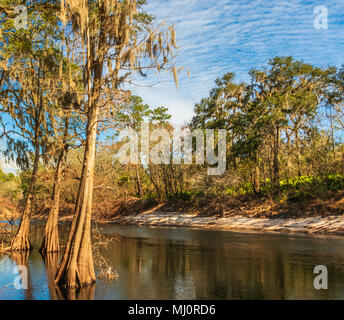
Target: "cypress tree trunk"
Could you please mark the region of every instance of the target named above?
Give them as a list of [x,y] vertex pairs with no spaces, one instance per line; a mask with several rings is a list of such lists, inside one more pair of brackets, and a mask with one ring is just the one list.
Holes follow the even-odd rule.
[[16,235],[12,241],[9,249],[7,250],[14,252],[20,252],[31,251],[32,247],[29,240],[29,232],[30,228],[31,214],[33,195],[35,187],[37,176],[39,161],[39,143],[38,138],[36,135],[35,150],[35,156],[31,179],[28,193],[24,209],[22,216],[20,225],[16,234]]
[[60,250],[58,234],[58,219],[60,199],[61,181],[64,164],[64,160],[66,149],[64,146],[60,154],[55,175],[53,193],[52,199],[53,203],[49,213],[48,219],[46,225],[44,237],[39,251],[43,254],[57,252]]
[[26,202],[25,208],[23,213],[22,216],[19,228],[16,234],[16,235],[12,241],[10,246],[9,251],[16,252],[21,252],[30,251],[32,248],[31,244],[29,240],[29,234],[31,215],[31,208],[32,194],[30,193]]
[[98,107],[94,103],[89,113],[88,119],[86,145],[82,173],[82,177],[80,182],[77,201],[75,209],[75,216],[72,223],[68,241],[63,258],[54,282],[57,285],[61,285],[69,288],[84,287],[93,284],[96,280],[93,263],[91,243],[91,218],[93,187],[93,180],[95,157],[98,114]]

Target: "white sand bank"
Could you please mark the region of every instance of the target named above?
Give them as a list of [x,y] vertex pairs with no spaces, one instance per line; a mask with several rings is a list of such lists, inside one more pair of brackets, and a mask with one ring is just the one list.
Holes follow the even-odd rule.
[[274,232],[286,232],[307,233],[330,234],[344,235],[344,216],[318,217],[290,219],[251,218],[240,216],[235,216],[222,218],[212,217],[201,217],[192,214],[172,213],[163,213],[156,212],[152,213],[127,216],[121,216],[111,221],[105,221],[109,223],[159,226],[180,227],[225,230],[252,230]]

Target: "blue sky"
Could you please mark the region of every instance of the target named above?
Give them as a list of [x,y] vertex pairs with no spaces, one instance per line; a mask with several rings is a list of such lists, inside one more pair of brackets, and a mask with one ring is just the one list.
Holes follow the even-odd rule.
[[[133,87],[133,92],[143,97],[145,101],[153,107],[163,106],[168,107],[173,117],[173,123],[178,125],[183,124],[192,118],[194,105],[203,97],[207,96],[214,83],[215,79],[228,72],[235,72],[238,81],[249,80],[247,73],[251,68],[264,66],[271,57],[291,55],[306,62],[322,67],[329,65],[335,65],[340,66],[344,61],[344,0],[319,0],[315,1],[297,0],[282,1],[254,0],[249,1],[237,0],[149,0],[146,8],[148,12],[155,14],[158,21],[167,19],[171,23],[175,23],[177,39],[179,47],[176,65],[190,68],[191,74],[188,78],[185,71],[179,75],[179,88],[175,87],[172,75],[164,73],[158,77],[154,76],[147,80],[135,81],[146,85],[160,81],[153,87]],[[318,30],[314,28],[314,20],[317,15],[313,12],[316,6],[325,6],[328,10],[328,30]],[[13,165],[1,164],[7,170],[13,169]]]
[[[178,89],[175,88],[172,76],[166,73],[156,77],[150,78],[151,82],[161,81],[152,88],[134,87],[134,93],[141,95],[147,103],[154,107],[164,106],[169,108],[175,124],[182,124],[191,119],[194,105],[203,97],[207,96],[210,90],[214,85],[214,80],[227,72],[235,72],[238,80],[248,80],[248,72],[251,68],[264,66],[271,57],[289,55],[321,67],[332,65],[340,66],[344,61],[344,0],[334,0],[304,1],[300,0],[280,1],[254,0],[250,1],[230,0],[148,0],[147,11],[156,15],[157,20],[166,19],[176,25],[177,42],[180,48],[176,62],[178,66],[190,67],[191,77],[187,77],[186,72],[180,74],[180,84]],[[314,26],[314,21],[317,16],[314,12],[316,6],[325,6],[328,10],[328,30],[317,30]]]

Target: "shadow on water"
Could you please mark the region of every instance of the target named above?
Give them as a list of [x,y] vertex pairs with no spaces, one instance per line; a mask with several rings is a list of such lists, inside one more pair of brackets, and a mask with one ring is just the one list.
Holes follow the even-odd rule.
[[[35,250],[29,255],[0,256],[0,266],[8,265],[0,270],[0,299],[54,299],[59,300],[128,299],[344,299],[344,237],[315,237],[295,235],[263,234],[254,234],[183,229],[154,228],[129,226],[106,225],[102,227],[101,232],[105,237],[114,239],[101,253],[109,265],[118,271],[119,280],[111,282],[99,279],[95,285],[81,289],[68,290],[54,286],[53,282],[60,258],[58,254],[51,254],[43,257]],[[16,290],[6,284],[13,282],[13,268],[17,265],[28,266],[28,290]],[[314,267],[321,264],[327,266],[329,275],[329,290],[315,290],[313,283],[315,276]],[[43,237],[39,226],[32,226],[32,242],[37,250]],[[61,243],[63,247],[68,234],[67,225],[60,225]]]

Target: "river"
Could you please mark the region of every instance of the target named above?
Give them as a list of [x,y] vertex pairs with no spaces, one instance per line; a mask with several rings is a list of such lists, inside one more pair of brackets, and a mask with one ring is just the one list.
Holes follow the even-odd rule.
[[[55,255],[44,260],[36,249],[28,257],[0,255],[0,300],[7,299],[15,300],[30,299],[170,299],[344,299],[344,237],[337,237],[282,234],[244,233],[224,231],[211,231],[176,228],[154,228],[108,224],[101,227],[101,233],[108,239],[112,239],[102,253],[107,262],[118,272],[119,278],[115,281],[98,280],[94,286],[80,290],[62,290],[50,284],[59,258]],[[315,290],[313,283],[316,276],[313,271],[316,265],[325,265],[328,270],[328,290]],[[28,289],[14,289],[13,281],[16,276],[13,272],[16,265],[26,265],[28,269]],[[31,227],[33,234],[32,243],[37,249],[42,239],[41,225]],[[66,225],[61,225],[60,230],[61,237],[65,240],[68,232]]]

